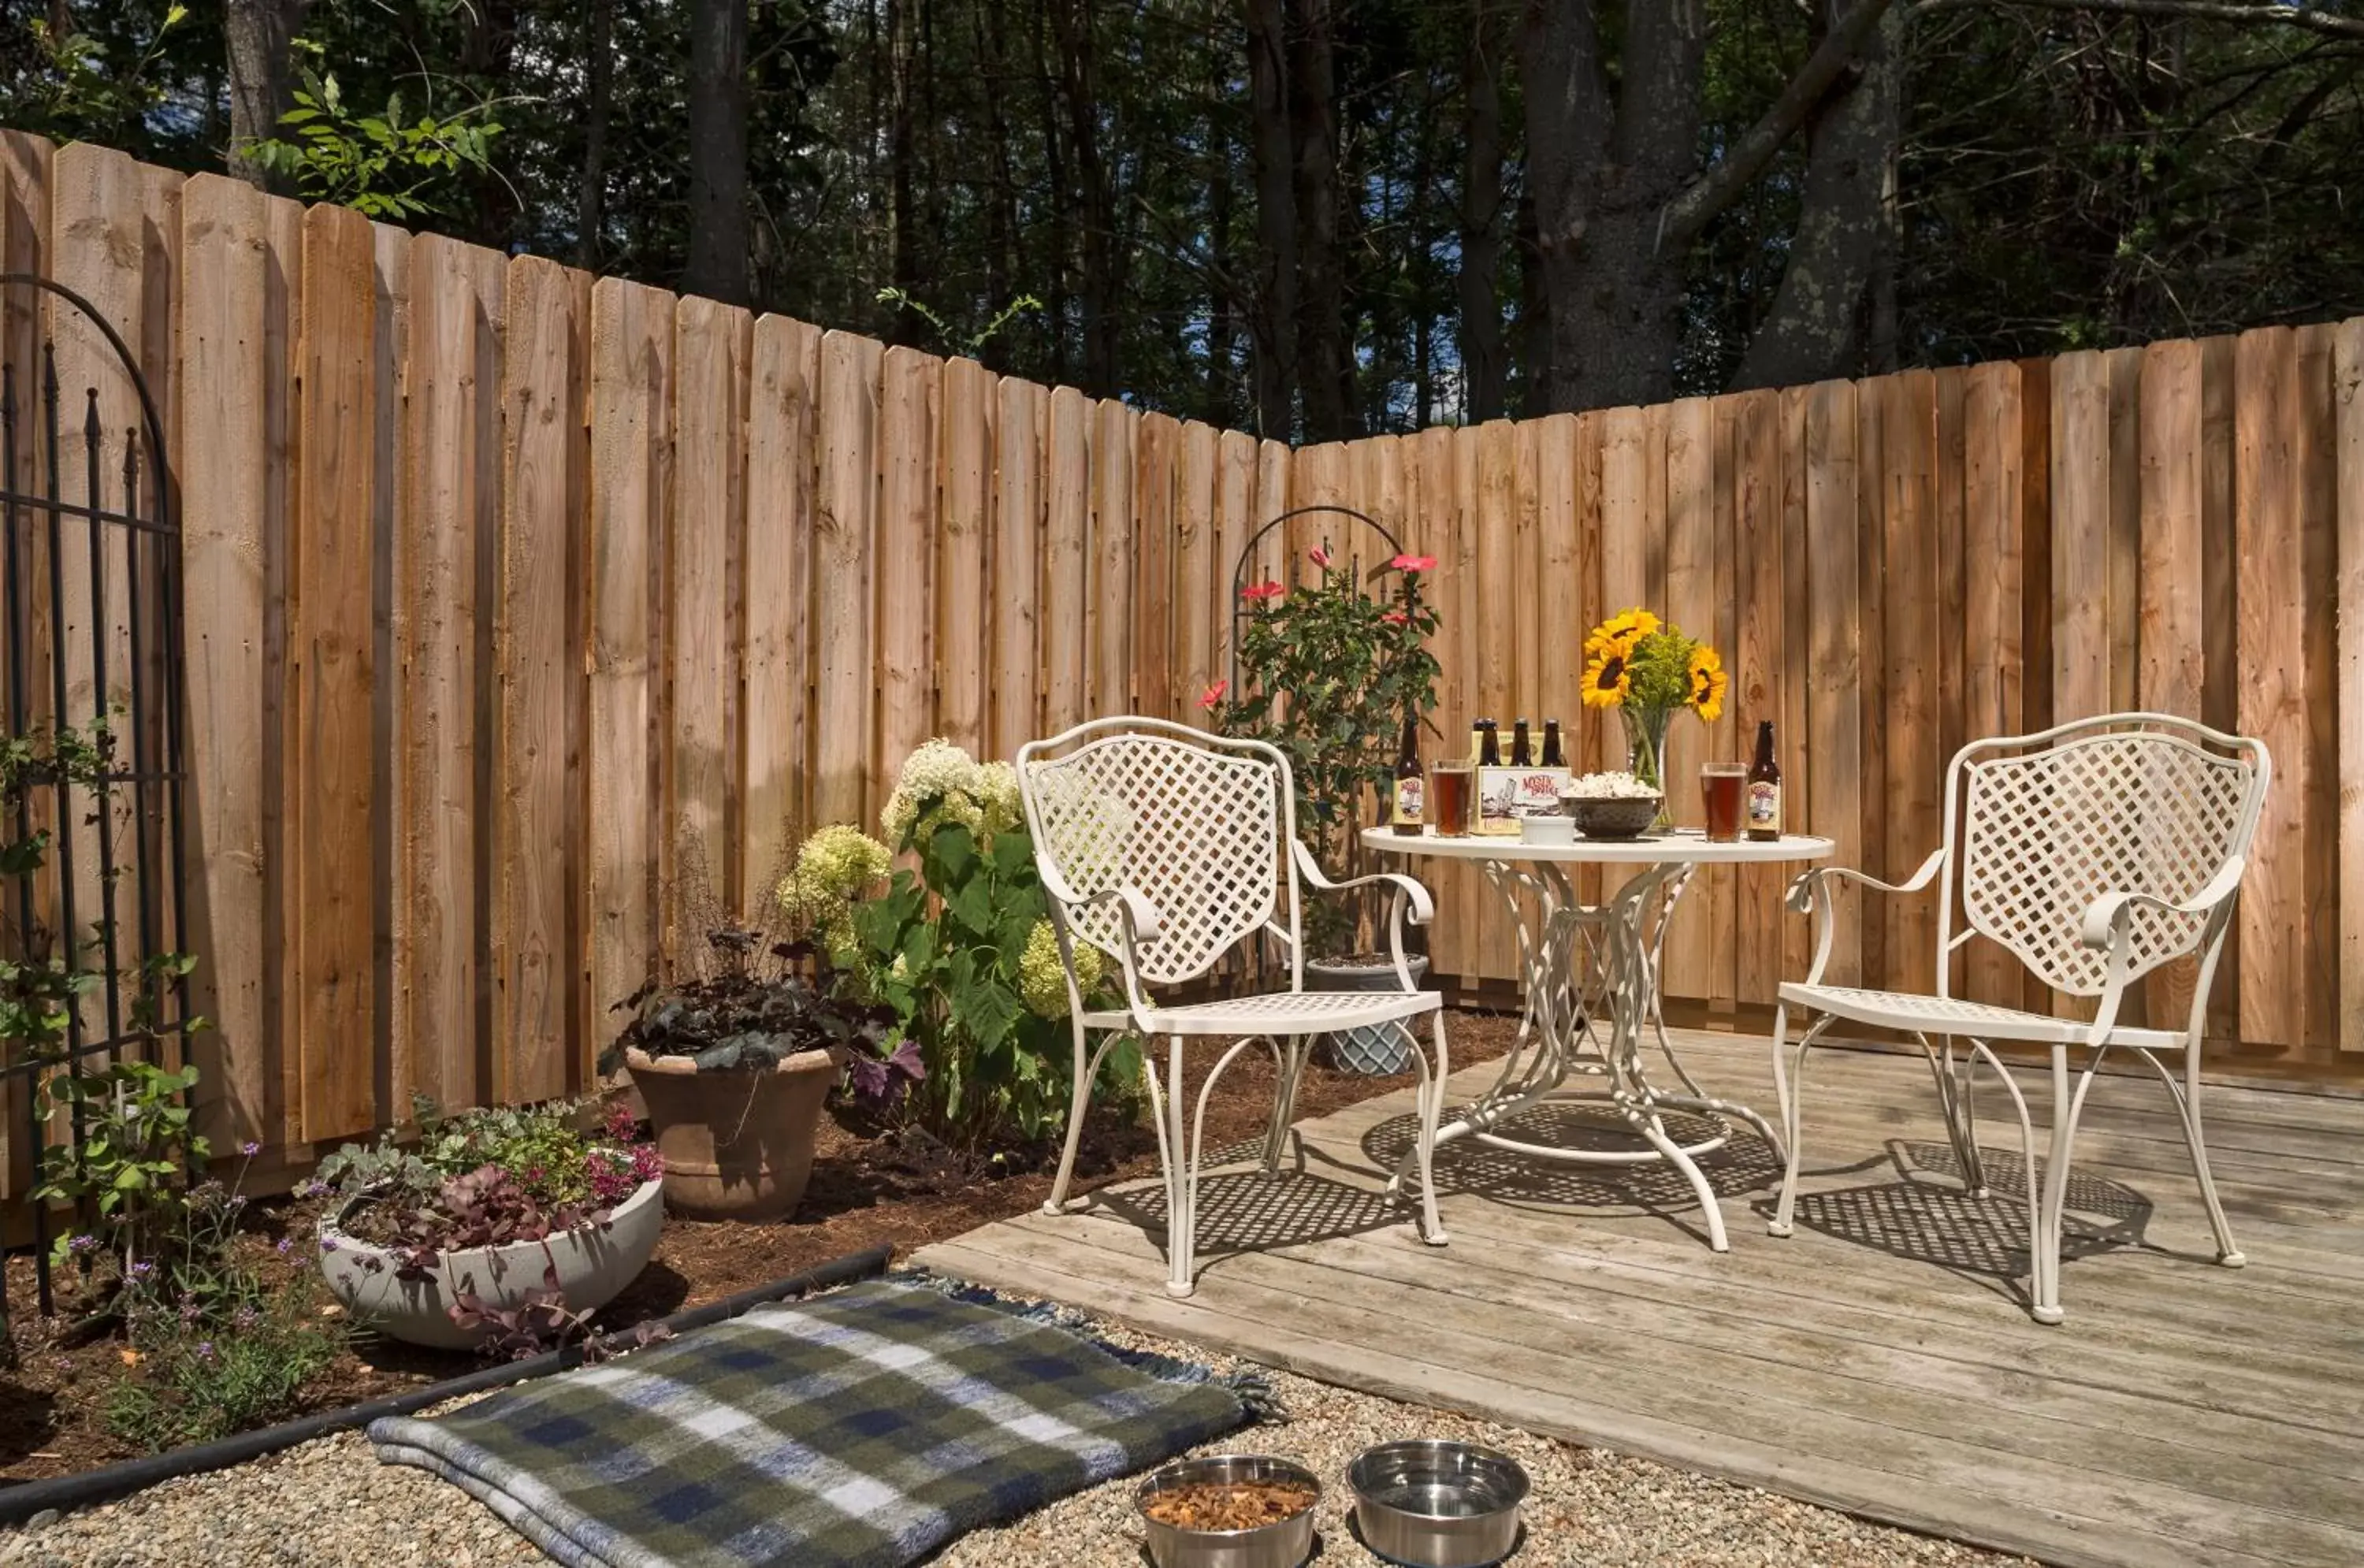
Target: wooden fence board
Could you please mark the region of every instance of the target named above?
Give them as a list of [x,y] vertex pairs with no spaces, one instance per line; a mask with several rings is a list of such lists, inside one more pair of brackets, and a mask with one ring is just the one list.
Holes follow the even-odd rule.
[[1257,524],[1254,511],[1258,465],[1256,439],[1240,431],[1226,431],[1219,438],[1210,605],[1211,647],[1210,680],[1230,681],[1232,673],[1232,628],[1235,596],[1235,575],[1249,536]]
[[974,755],[986,756],[987,560],[993,538],[990,513],[993,469],[991,417],[995,404],[995,379],[974,359],[947,360],[941,378],[939,429],[942,511],[935,530],[935,584],[937,732]]
[[478,552],[498,537],[503,262],[497,252],[429,235],[413,243],[410,268],[411,326],[405,386],[404,487],[393,550],[394,672],[399,676],[399,827],[396,829],[392,993],[401,998],[393,1083],[402,1106],[414,1090],[450,1108],[484,1103],[476,1048],[479,944],[478,786],[480,613]]
[[[1938,618],[1935,495],[1935,380],[1930,373],[1905,373],[1883,382],[1882,443],[1886,572],[1883,624],[1885,740],[1884,828],[1887,867],[1894,878],[1909,873],[1937,842],[1942,759],[1938,717]],[[1927,895],[1883,898],[1887,972],[1892,983],[1926,990],[1935,976],[1935,899]]]
[[743,874],[742,917],[759,925],[769,919],[777,886],[811,820],[811,734],[808,697],[811,677],[820,331],[808,324],[778,316],[764,316],[753,328],[747,425],[744,600],[745,640],[739,798],[743,802],[738,858]]
[[2332,398],[2336,450],[2336,702],[2340,783],[2337,829],[2340,986],[2337,1047],[2345,1052],[2364,1051],[2364,317],[2342,323],[2337,332]]
[[590,377],[590,453],[586,752],[590,1008],[598,1018],[656,973],[659,949],[654,830],[661,812],[655,739],[662,648],[657,589],[661,525],[671,506],[670,413],[672,402],[674,297],[664,291],[605,278],[593,289]]
[[995,431],[996,451],[991,621],[992,756],[1010,760],[1022,744],[1048,734],[1040,696],[1045,684],[1040,632],[1043,598],[1043,548],[1044,479],[1043,428],[1049,395],[1043,387],[1013,378],[1000,380]]
[[[2220,542],[2236,539],[2236,396],[2237,339],[2227,335],[2202,339],[2202,509],[2204,538]],[[2203,550],[2202,580],[2202,617],[2209,632],[2204,646],[2202,717],[2211,727],[2228,733],[2239,729],[2238,559],[2235,549],[2216,548]],[[2240,923],[2236,918],[2227,931],[2210,996],[2208,1030],[2213,1039],[2232,1040],[2239,1033]],[[2048,520],[2048,514],[2031,504],[2031,521]]]
[[874,341],[833,330],[823,335],[820,351],[819,494],[814,551],[816,677],[814,701],[815,772],[813,825],[864,824],[872,805],[883,802],[884,793],[870,777],[874,718],[874,539],[876,495],[876,430],[879,416],[883,348]]
[[2055,360],[2052,375],[2051,493],[2053,499],[2051,579],[2054,588],[2052,691],[2055,723],[2113,710],[2109,593],[2111,588],[2110,413],[2109,365],[2102,354],[2084,351]]
[[[1808,733],[1817,782],[1810,821],[1816,831],[1833,839],[1836,864],[1867,867],[1870,843],[1865,816],[1865,679],[1875,666],[1867,647],[1861,609],[1864,539],[1857,508],[1861,480],[1859,387],[1853,382],[1827,381],[1811,388],[1804,428],[1805,495],[1811,641],[1817,679],[1809,695]],[[1832,910],[1834,938],[1824,976],[1834,984],[1860,984],[1867,979],[1865,898],[1851,892],[1836,900]]]
[[[2021,733],[2022,632],[2021,605],[2022,537],[2019,504],[2024,448],[2018,366],[2006,361],[1972,368],[1965,392],[1963,641],[1965,645],[1963,728],[1969,738]],[[1979,939],[1967,950],[1967,995],[2013,1007],[2024,1006],[2024,966],[1994,942]]]
[[740,877],[735,854],[735,733],[742,632],[736,612],[740,575],[733,571],[733,539],[743,535],[745,420],[752,322],[745,311],[689,295],[675,308],[672,426],[675,478],[673,505],[663,530],[664,636],[668,695],[661,770],[665,827],[660,840],[661,946],[675,969],[705,961],[704,933],[722,912],[740,906]]
[[[1784,819],[1787,831],[1811,830],[1820,762],[1810,747],[1810,689],[1817,675],[1812,662],[1811,587],[1806,496],[1805,431],[1811,388],[1791,386],[1780,393],[1779,421],[1781,497],[1783,662],[1782,733],[1786,736]],[[1798,918],[1777,898],[1784,978],[1803,977],[1812,960],[1811,923]]]
[[191,285],[183,302],[181,373],[213,393],[185,405],[176,441],[182,516],[186,699],[191,734],[214,740],[190,749],[188,880],[192,917],[190,950],[201,955],[192,1004],[215,1028],[196,1042],[206,1137],[219,1148],[250,1139],[280,1140],[265,1073],[275,1043],[265,1011],[262,690],[267,673],[263,655],[265,247],[262,196],[252,186],[223,176],[199,174],[184,190],[182,268]]
[[1204,703],[1207,691],[1219,677],[1218,655],[1223,629],[1220,615],[1226,589],[1216,579],[1223,566],[1217,535],[1220,434],[1212,426],[1193,422],[1181,428],[1175,504],[1175,713],[1184,720],[1206,726],[1213,717]]
[[[300,1048],[302,1005],[294,921],[302,906],[301,871],[294,806],[297,671],[292,643],[297,527],[305,208],[293,199],[270,197],[264,203],[265,253],[264,438],[265,497],[263,729],[264,744],[265,946],[271,958],[264,973],[264,1008],[276,1045],[278,1092],[274,1118],[290,1144],[300,1144],[304,1063]],[[373,630],[373,655],[391,646],[390,633]],[[392,772],[390,759],[380,759],[378,777]],[[390,571],[381,568],[385,594],[390,595]]]
[[[1742,394],[1729,400],[1734,406],[1734,533],[1728,546],[1738,617],[1724,718],[1712,728],[1712,753],[1719,760],[1750,761],[1758,722],[1770,720],[1776,725],[1778,760],[1784,774],[1785,829],[1799,824],[1807,770],[1799,731],[1790,728],[1786,651],[1796,631],[1787,619],[1788,569],[1782,483],[1782,406],[1779,395],[1769,391]],[[1745,1002],[1770,1003],[1786,971],[1787,925],[1793,919],[1782,904],[1782,892],[1794,867],[1735,867],[1733,995]]]
[[2295,339],[2288,328],[2267,328],[2240,335],[2236,369],[2236,550],[2239,562],[2239,724],[2267,745],[2275,767],[2240,900],[2240,1033],[2247,1041],[2295,1045],[2304,1035],[2308,955],[2292,935],[2306,929],[2304,822],[2309,783],[2303,617],[2291,611],[2304,601],[2298,439],[2301,393]]
[[[1715,643],[1721,605],[1718,585],[1724,539],[1719,536],[1716,401],[1695,396],[1668,406],[1665,455],[1665,595],[1654,608],[1687,634]],[[1730,868],[1714,867],[1695,872],[1667,938],[1662,982],[1669,993],[1687,996],[1729,998],[1733,993],[1734,902]],[[1729,754],[1730,723],[1713,730],[1678,711],[1669,729],[1663,777],[1668,808],[1678,825],[1696,828],[1703,823],[1703,802],[1696,783],[1701,766],[1712,756]],[[1729,658],[1737,652],[1727,640],[1718,650]]]
[[[1292,506],[1295,452],[1282,441],[1267,439],[1258,442],[1256,482],[1250,526],[1252,534],[1277,519]],[[1256,568],[1250,573],[1251,581],[1288,581],[1293,559],[1288,550],[1288,537],[1286,528],[1277,528],[1263,535],[1257,543]]]
[[[2197,342],[2155,344],[2142,355],[2139,383],[2139,518],[2136,707],[2198,719],[2202,717],[2208,629],[2202,612],[2202,559],[2206,547],[2202,511],[2202,351]],[[2186,961],[2147,975],[2143,986],[2147,1018],[2161,1027],[2180,1027],[2188,1014],[2196,975],[2196,965]]]
[[575,1043],[593,1029],[580,987],[580,944],[569,884],[580,841],[578,733],[584,685],[583,659],[573,633],[581,564],[587,454],[584,442],[588,325],[583,277],[542,258],[519,257],[509,263],[503,290],[502,495],[494,611],[493,897],[489,951],[492,999],[492,1096],[502,1103],[555,1098],[586,1082]]
[[[406,521],[414,505],[415,478],[411,454],[411,417],[404,392],[411,361],[413,234],[377,222],[373,226],[375,339],[373,358],[374,396],[393,416],[378,419],[372,446],[373,655],[379,671],[399,673],[403,667],[398,638],[403,614],[400,568]],[[380,1101],[399,1120],[412,1106],[414,1035],[407,987],[395,983],[407,970],[409,888],[396,862],[409,825],[405,807],[405,715],[409,703],[407,682],[391,677],[378,682],[374,705],[373,919],[376,929],[377,1066],[385,1077]]]
[[1046,735],[1063,732],[1093,713],[1090,693],[1091,658],[1087,614],[1091,590],[1090,529],[1090,404],[1078,391],[1063,387],[1050,394],[1046,440],[1047,508],[1043,538],[1043,654],[1042,669],[1045,701],[1043,726]]
[[2138,636],[2140,600],[2141,495],[2140,491],[2141,449],[2139,387],[2144,350],[2122,347],[2103,354],[2108,380],[2109,418],[2106,634],[2109,649],[2109,704],[2113,711],[2128,711],[2135,707],[2138,689]]
[[1136,536],[1134,508],[1134,443],[1141,415],[1113,398],[1100,401],[1092,411],[1090,451],[1090,576],[1085,607],[1091,649],[1089,709],[1092,717],[1112,717],[1135,711],[1132,666]]
[[[1500,612],[1514,600],[1517,578],[1514,538],[1515,486],[1515,428],[1508,420],[1496,420],[1457,436],[1465,465],[1458,477],[1466,496],[1464,555],[1473,563],[1469,577],[1476,597],[1465,602],[1471,639],[1466,649],[1472,671],[1475,714],[1498,722],[1500,754],[1506,762],[1510,757],[1516,662],[1515,619]],[[1511,980],[1518,977],[1509,909],[1491,890],[1479,894],[1480,973],[1489,980]]]
[[1131,663],[1137,712],[1166,719],[1183,717],[1174,688],[1175,556],[1175,489],[1179,426],[1170,416],[1154,412],[1141,416],[1137,428],[1132,501],[1134,538]]
[[2303,664],[2299,672],[2306,749],[2303,871],[2303,931],[2305,1000],[2303,1047],[2336,1050],[2339,1035],[2338,912],[2339,796],[2336,677],[2337,473],[2333,400],[2335,342],[2331,327],[2312,324],[2295,329],[2295,422],[2302,595],[2299,605]]
[[373,1075],[352,1070],[353,1042],[374,1039],[372,871],[373,691],[371,540],[348,520],[372,513],[371,432],[374,428],[374,239],[368,220],[346,209],[318,206],[305,214],[298,436],[303,455],[296,488],[290,644],[296,695],[289,758],[300,908],[293,994],[301,1000],[302,1132],[311,1141],[363,1131],[377,1122]]
[[907,757],[933,734],[931,539],[937,506],[933,406],[943,361],[899,346],[887,350],[884,358],[877,442],[879,470],[875,600],[871,612],[877,643],[878,719],[870,776],[875,795],[890,789]]
[[1578,416],[1554,415],[1541,421],[1537,430],[1536,506],[1540,552],[1535,595],[1544,609],[1539,629],[1537,708],[1539,748],[1542,723],[1556,717],[1562,725],[1565,749],[1580,711],[1583,639],[1593,622],[1584,619],[1587,606],[1583,570],[1588,533],[1580,512]]

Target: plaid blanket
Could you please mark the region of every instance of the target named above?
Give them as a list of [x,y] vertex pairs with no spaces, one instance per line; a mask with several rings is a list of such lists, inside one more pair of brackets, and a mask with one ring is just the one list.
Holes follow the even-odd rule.
[[740,1568],[908,1564],[967,1529],[1017,1516],[1082,1487],[1143,1467],[1242,1425],[1250,1416],[1241,1396],[1192,1367],[1118,1354],[1036,1318],[900,1280],[881,1280],[801,1305],[762,1308],[621,1360],[529,1383],[438,1419],[381,1418],[367,1429],[382,1461],[421,1466],[462,1486],[569,1568]]

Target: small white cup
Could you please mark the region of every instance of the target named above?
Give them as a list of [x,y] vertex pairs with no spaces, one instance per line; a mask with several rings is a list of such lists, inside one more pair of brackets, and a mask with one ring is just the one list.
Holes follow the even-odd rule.
[[1522,841],[1540,845],[1571,845],[1575,840],[1575,824],[1572,818],[1563,815],[1523,817],[1521,824]]

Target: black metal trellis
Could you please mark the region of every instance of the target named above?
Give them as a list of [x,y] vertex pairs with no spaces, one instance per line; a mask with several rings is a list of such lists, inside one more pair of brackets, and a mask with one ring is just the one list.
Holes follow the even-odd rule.
[[[1336,504],[1315,504],[1286,511],[1261,526],[1245,540],[1235,561],[1231,602],[1231,633],[1229,686],[1232,692],[1240,691],[1240,630],[1246,613],[1243,591],[1247,587],[1246,573],[1259,541],[1269,533],[1294,519],[1313,515],[1337,515],[1371,529],[1387,542],[1388,561],[1403,552],[1394,532],[1366,513]],[[1349,552],[1346,559],[1348,572],[1359,578],[1359,558]]]
[[[38,1054],[25,1039],[0,1039],[0,1084],[17,1103],[6,1107],[26,1141],[10,1154],[18,1184],[37,1170],[44,1142],[84,1134],[78,1103],[65,1129],[49,1128],[39,1084],[50,1074],[105,1059],[158,1062],[188,1024],[185,981],[149,963],[184,944],[187,929],[183,854],[184,747],[179,536],[164,427],[135,357],[115,327],[78,293],[36,274],[0,273],[8,330],[0,361],[0,590],[5,598],[5,696],[8,736],[24,740],[103,726],[110,745],[84,779],[60,769],[13,793],[4,836],[19,844],[44,828],[51,834],[44,870],[8,877],[0,891],[0,957],[16,965],[77,964],[96,973],[98,982],[68,1012],[63,1047]],[[139,422],[119,432],[120,456],[110,466],[98,386],[84,389],[79,463],[70,460],[53,334],[22,329],[68,309],[97,329],[139,402]],[[50,1205],[28,1201],[39,1309],[53,1311]],[[37,371],[16,360],[39,337]],[[8,1314],[5,1273],[0,1273],[0,1332]]]

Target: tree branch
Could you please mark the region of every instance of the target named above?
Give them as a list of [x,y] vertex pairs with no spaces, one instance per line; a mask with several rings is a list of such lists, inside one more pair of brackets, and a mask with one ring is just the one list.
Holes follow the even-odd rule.
[[2263,26],[2285,26],[2336,38],[2364,40],[2364,19],[2337,16],[2301,4],[2284,4],[2276,0],[1918,0],[1910,9],[1913,16],[2008,4],[2051,10],[2187,19]]
[[1799,128],[1855,58],[1888,9],[1892,0],[1859,0],[1834,28],[1763,117],[1742,136],[1721,160],[1667,205],[1660,216],[1657,249],[1662,255],[1686,249],[1712,220],[1739,198]]

